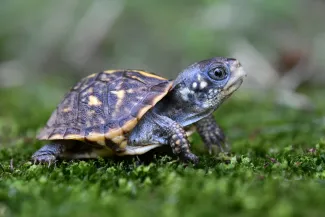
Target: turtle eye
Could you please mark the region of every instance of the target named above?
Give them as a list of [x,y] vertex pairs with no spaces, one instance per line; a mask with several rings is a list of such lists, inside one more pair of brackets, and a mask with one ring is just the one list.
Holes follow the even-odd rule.
[[210,77],[214,80],[224,80],[228,75],[228,70],[223,66],[219,66],[209,71],[209,73],[208,73]]

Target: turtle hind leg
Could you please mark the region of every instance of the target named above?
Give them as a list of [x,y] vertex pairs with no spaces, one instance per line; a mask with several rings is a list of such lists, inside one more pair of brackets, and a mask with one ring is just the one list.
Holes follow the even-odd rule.
[[32,160],[36,163],[48,164],[50,165],[56,161],[58,157],[60,157],[64,152],[66,148],[64,145],[59,142],[55,143],[51,143],[44,146],[37,151],[32,155]]
[[58,140],[46,145],[41,148],[32,155],[32,160],[36,163],[51,164],[55,162],[58,158],[69,159],[91,159],[101,157],[108,157],[113,155],[113,151],[111,149],[98,145],[79,141],[69,140]]

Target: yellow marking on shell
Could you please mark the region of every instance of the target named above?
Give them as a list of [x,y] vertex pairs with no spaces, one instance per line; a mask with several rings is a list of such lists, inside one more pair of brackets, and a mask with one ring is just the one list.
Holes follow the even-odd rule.
[[67,107],[63,109],[63,112],[67,113],[65,112],[70,112],[72,109],[69,107]]
[[179,138],[175,143],[176,145],[180,145],[181,140],[180,142]]
[[125,149],[127,145],[127,141],[125,140],[122,142],[121,143],[119,146],[119,148],[124,149]]
[[172,82],[171,81],[165,90],[165,92],[164,92],[158,96],[154,98],[151,104],[151,105],[144,106],[143,108],[139,110],[137,117],[138,120],[140,120],[145,113],[150,109],[159,101],[167,94],[169,90],[172,86]]
[[123,99],[125,94],[125,90],[118,90],[116,91],[112,91],[110,92],[116,95],[118,99],[122,100]]
[[95,74],[92,74],[88,76],[87,77],[87,78],[91,78],[96,76],[97,74],[98,73],[93,73]]
[[105,138],[102,134],[96,133],[89,133],[89,135],[85,138],[90,141],[95,142],[103,146],[107,145],[106,144],[105,142]]
[[122,104],[125,94],[125,90],[118,90],[116,91],[111,91],[111,93],[116,95],[117,97],[117,101],[115,105],[114,112],[112,113],[112,117],[115,117],[117,114]]
[[83,137],[79,137],[81,136],[77,134],[69,134],[65,136],[64,139],[71,140],[69,139],[74,140],[84,141]]
[[47,135],[43,135],[41,134],[37,136],[37,139],[40,140],[47,140],[48,138],[48,136]]
[[55,134],[49,137],[50,140],[63,139],[63,136],[60,134]]
[[153,99],[152,103],[152,107],[154,105],[162,99],[165,95],[161,95]]
[[138,77],[134,75],[131,75],[133,76],[129,76],[132,78],[136,80],[137,80],[142,83],[147,83],[145,81]]
[[165,92],[164,93],[159,95],[160,96],[155,97],[153,101],[152,102],[152,106],[153,106],[158,102],[167,94],[169,90],[172,86],[172,82],[171,81],[165,90]]
[[110,74],[121,71],[122,70],[107,70],[105,71],[104,72],[104,73],[109,74]]
[[105,138],[112,140],[114,138],[123,134],[123,132],[121,128],[117,128],[119,129],[113,129],[109,130],[109,132],[105,134]]
[[153,107],[150,105],[148,105],[139,110],[137,117],[139,121],[143,115],[150,109]]
[[92,87],[88,89],[87,92],[91,94],[93,93],[93,88]]
[[126,139],[125,138],[122,134],[121,136],[118,136],[111,139],[115,144],[119,144]]
[[134,89],[127,89],[126,92],[129,93],[134,93]]
[[140,73],[140,74],[145,76],[148,77],[155,78],[161,80],[166,80],[168,79],[152,74],[144,71],[136,70],[132,70],[139,73]]
[[126,122],[122,127],[123,132],[125,133],[129,132],[135,127],[138,122],[137,118],[133,118],[135,119],[132,119]]
[[89,95],[89,100],[88,105],[93,106],[98,106],[102,105],[102,102],[95,96],[91,95],[90,97]]

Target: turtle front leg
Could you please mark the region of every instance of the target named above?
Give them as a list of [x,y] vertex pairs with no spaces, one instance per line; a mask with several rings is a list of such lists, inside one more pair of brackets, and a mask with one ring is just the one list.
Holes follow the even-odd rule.
[[218,146],[221,152],[229,151],[230,149],[229,145],[226,143],[226,139],[225,134],[224,134],[222,129],[219,127],[214,118],[213,115],[209,115],[208,117],[204,118],[196,123],[195,124],[197,131],[201,137],[207,148],[210,154],[212,153],[212,146],[216,145],[217,146]]
[[163,132],[161,136],[163,141],[164,141],[170,145],[174,154],[179,156],[182,161],[186,162],[190,162],[194,164],[196,164],[199,162],[199,158],[194,154],[192,153],[190,149],[190,145],[186,132],[182,127],[182,126],[173,120],[168,117],[159,115],[155,113],[152,113],[152,120],[158,125],[160,129],[158,130]]
[[152,111],[150,111],[145,114],[137,125],[132,131],[128,139],[128,146],[145,146],[151,144],[170,145],[174,154],[178,156],[184,162],[192,162],[193,164],[197,164],[199,160],[197,156],[191,152],[190,148],[190,144],[187,137],[186,133],[182,126],[170,118],[166,116],[160,115]]
[[63,145],[59,143],[52,143],[44,146],[37,151],[32,155],[32,160],[36,163],[48,164],[50,165],[55,162],[58,157],[63,153],[65,148],[64,145]]
[[186,132],[179,124],[175,122],[171,122],[169,127],[167,127],[167,131],[169,135],[169,143],[172,149],[174,154],[178,155],[181,159],[182,160],[186,162],[192,162],[193,164],[197,164],[199,160],[197,156],[190,151],[190,144],[188,140]]

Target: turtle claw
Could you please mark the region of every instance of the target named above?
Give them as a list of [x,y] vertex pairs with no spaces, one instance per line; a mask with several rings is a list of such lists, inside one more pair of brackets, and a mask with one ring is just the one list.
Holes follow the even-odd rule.
[[207,145],[206,146],[207,149],[209,154],[211,155],[214,154],[221,152],[228,152],[230,151],[230,147],[228,143],[224,142],[224,143],[217,142],[219,143],[215,143]]
[[215,121],[213,116],[211,115],[196,123],[197,128],[198,132],[200,135],[205,144],[205,146],[210,154],[221,152],[226,152],[230,151],[230,147],[228,143],[226,141],[226,137],[223,131],[220,127]]
[[58,156],[63,152],[63,147],[62,149],[61,144],[50,144],[46,145],[41,148],[32,155],[32,159],[34,162],[34,164],[48,164],[49,168],[52,164],[55,164]]
[[[223,152],[229,152],[230,150],[230,144],[227,142],[225,137],[223,133],[221,133],[223,132],[218,130],[216,133],[211,133],[206,135],[204,139],[205,141],[205,146],[208,151],[210,155],[214,153]],[[214,147],[218,146],[217,151]]]
[[56,163],[56,157],[53,155],[49,154],[45,154],[43,155],[33,155],[32,158],[35,165],[40,164],[48,164],[48,167],[52,166],[51,165]]
[[192,164],[197,165],[199,162],[199,158],[194,154],[190,152],[185,152],[187,153],[183,153],[181,156],[181,160],[184,162],[189,163],[194,163]]

